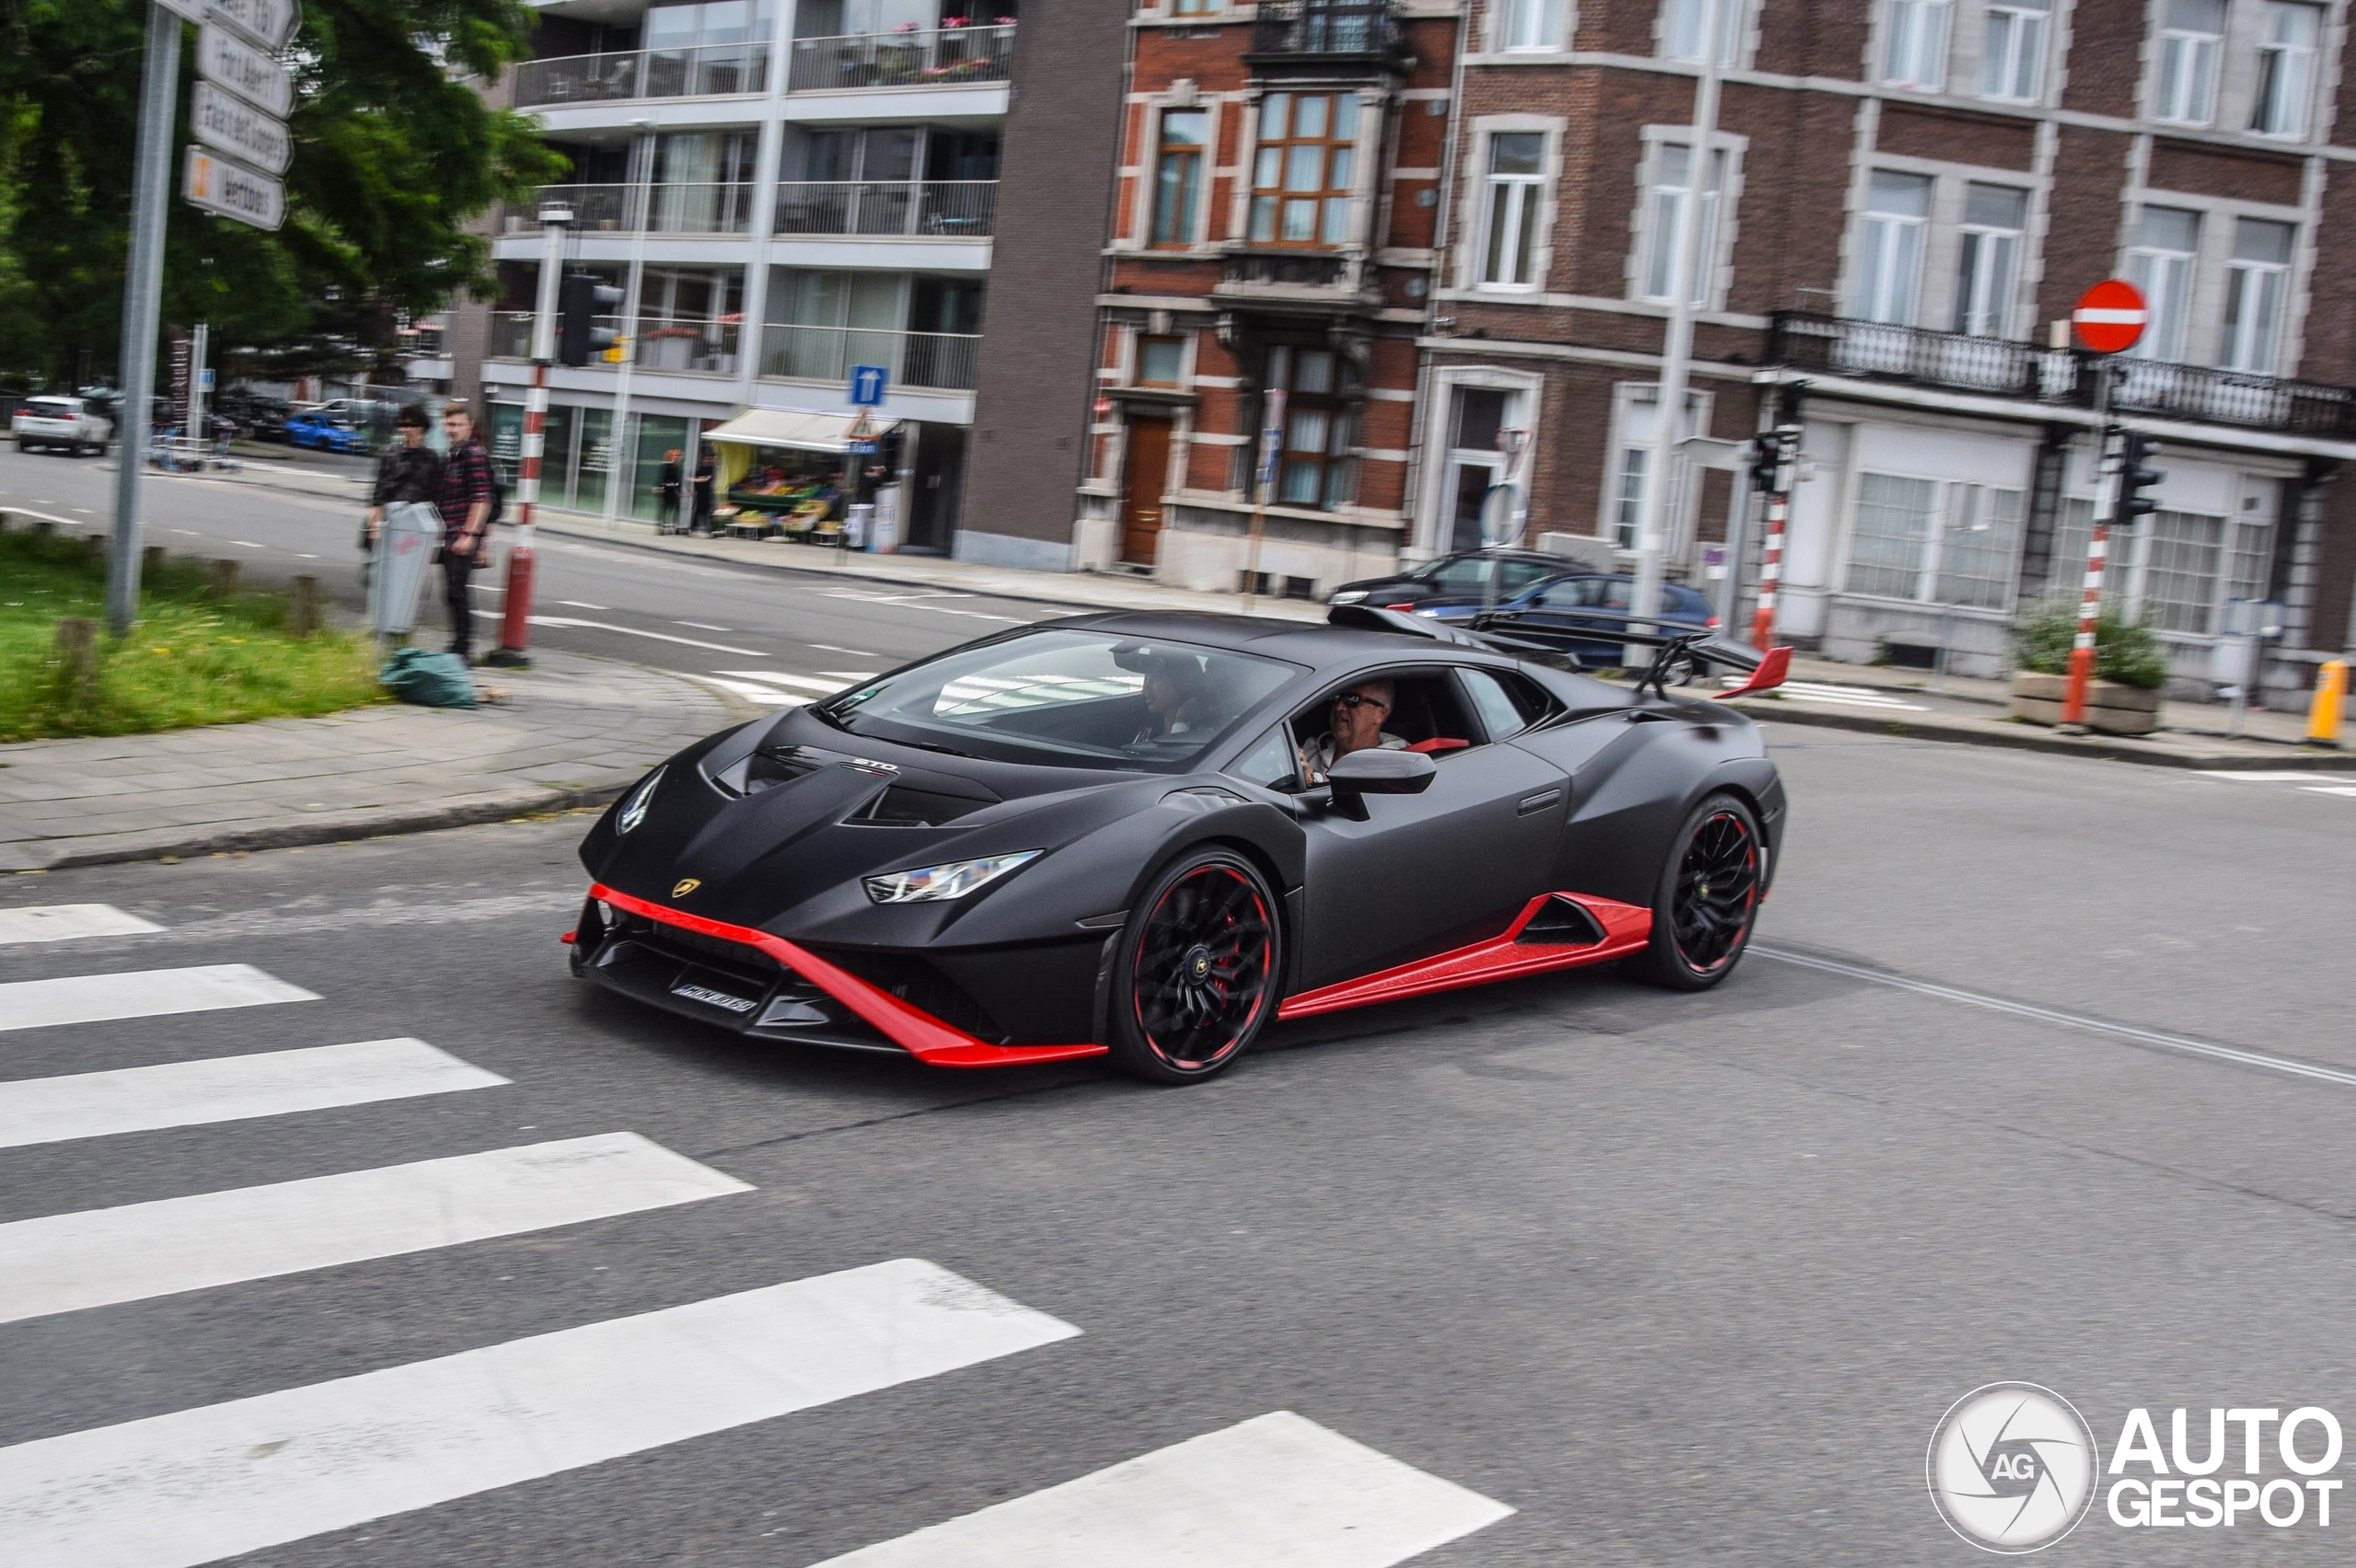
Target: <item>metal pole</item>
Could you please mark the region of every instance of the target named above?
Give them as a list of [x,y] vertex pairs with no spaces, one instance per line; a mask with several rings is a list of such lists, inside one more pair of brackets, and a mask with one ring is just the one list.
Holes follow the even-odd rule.
[[[1676,258],[1672,267],[1670,312],[1666,329],[1652,444],[1640,511],[1637,567],[1630,610],[1636,617],[1657,617],[1663,576],[1668,490],[1678,451],[1690,374],[1695,285],[1701,275],[1703,230],[1701,213],[1708,192],[1720,90],[1720,0],[1703,0],[1700,22],[1704,64],[1695,90],[1687,198],[1680,207],[1675,236]],[[1646,661],[1650,651],[1633,642],[1623,649],[1623,658],[1631,668]]]
[[110,635],[125,637],[137,615],[140,561],[139,516],[142,482],[148,455],[155,352],[158,329],[172,136],[176,109],[182,19],[155,0],[151,0],[133,185],[120,367],[122,396],[111,551],[109,566],[107,617]]
[[646,232],[651,225],[651,181],[653,144],[645,133],[653,121],[639,118],[629,122],[640,133],[631,155],[638,178],[632,181],[629,198],[636,206],[624,307],[623,348],[609,432],[609,462],[602,519],[610,529],[617,524],[620,495],[618,481],[634,502],[637,444],[628,439],[632,373],[638,345],[639,316],[641,308],[643,260]]
[[556,353],[556,330],[567,230],[572,214],[567,207],[541,211],[544,243],[532,345],[534,375],[527,399],[516,491],[516,541],[510,550],[501,645],[486,657],[485,663],[502,667],[530,667],[527,652],[534,563],[533,531],[540,480],[550,368]]
[[[2069,664],[2061,720],[2062,726],[2083,731],[2088,685],[2096,663],[2096,635],[2110,526],[2119,498],[2124,432],[2106,422],[2099,424],[2100,455],[2099,485],[2093,520],[2082,594],[2081,613]],[[2098,421],[2107,421],[2111,391],[2111,360],[2107,356],[2095,361],[2096,387],[2095,412]]]
[[198,444],[189,449],[194,454],[197,470],[202,473],[212,447],[207,412],[208,403],[204,381],[209,357],[209,324],[199,321],[192,329],[191,352],[191,390],[186,436]]
[[1730,635],[1738,609],[1739,589],[1754,485],[1748,467],[1733,475],[1727,524],[1726,556],[1723,577],[1715,594],[1715,609],[1721,628]]

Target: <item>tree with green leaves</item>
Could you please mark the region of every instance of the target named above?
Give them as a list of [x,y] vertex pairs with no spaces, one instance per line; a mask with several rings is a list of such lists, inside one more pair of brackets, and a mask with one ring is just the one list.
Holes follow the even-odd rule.
[[[563,160],[544,145],[531,119],[492,107],[483,89],[525,50],[534,17],[524,0],[302,0],[303,21],[285,52],[296,83],[285,225],[266,234],[170,201],[163,311],[170,326],[206,321],[232,363],[263,362],[285,370],[364,369],[392,357],[397,313],[430,314],[462,292],[493,288],[487,241],[467,225],[490,206],[560,175]],[[49,386],[116,372],[139,82],[148,0],[0,0],[0,372]],[[185,144],[191,66],[185,51],[175,149]]]

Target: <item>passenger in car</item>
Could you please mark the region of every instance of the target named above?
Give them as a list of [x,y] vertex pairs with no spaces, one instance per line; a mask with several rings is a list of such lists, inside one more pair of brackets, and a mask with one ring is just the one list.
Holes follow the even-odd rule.
[[1335,695],[1331,704],[1328,732],[1308,743],[1300,752],[1305,778],[1311,785],[1325,782],[1334,762],[1352,752],[1369,749],[1406,750],[1409,743],[1381,727],[1396,708],[1396,691],[1392,682],[1378,679],[1362,682]]

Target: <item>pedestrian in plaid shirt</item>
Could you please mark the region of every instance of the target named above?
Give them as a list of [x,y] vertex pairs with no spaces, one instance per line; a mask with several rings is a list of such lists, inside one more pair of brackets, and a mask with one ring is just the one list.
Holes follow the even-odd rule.
[[475,432],[473,415],[463,402],[453,401],[445,411],[445,426],[449,448],[442,470],[436,503],[445,529],[439,559],[445,572],[445,602],[453,632],[450,651],[471,660],[473,624],[469,584],[472,571],[490,563],[490,548],[486,534],[495,497],[495,475],[491,456]]

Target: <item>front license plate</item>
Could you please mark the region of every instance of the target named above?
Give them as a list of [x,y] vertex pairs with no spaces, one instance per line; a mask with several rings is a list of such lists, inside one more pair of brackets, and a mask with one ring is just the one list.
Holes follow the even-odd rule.
[[714,1006],[739,1015],[750,1011],[757,1005],[756,1000],[743,997],[690,982],[676,985],[672,987],[672,994]]

